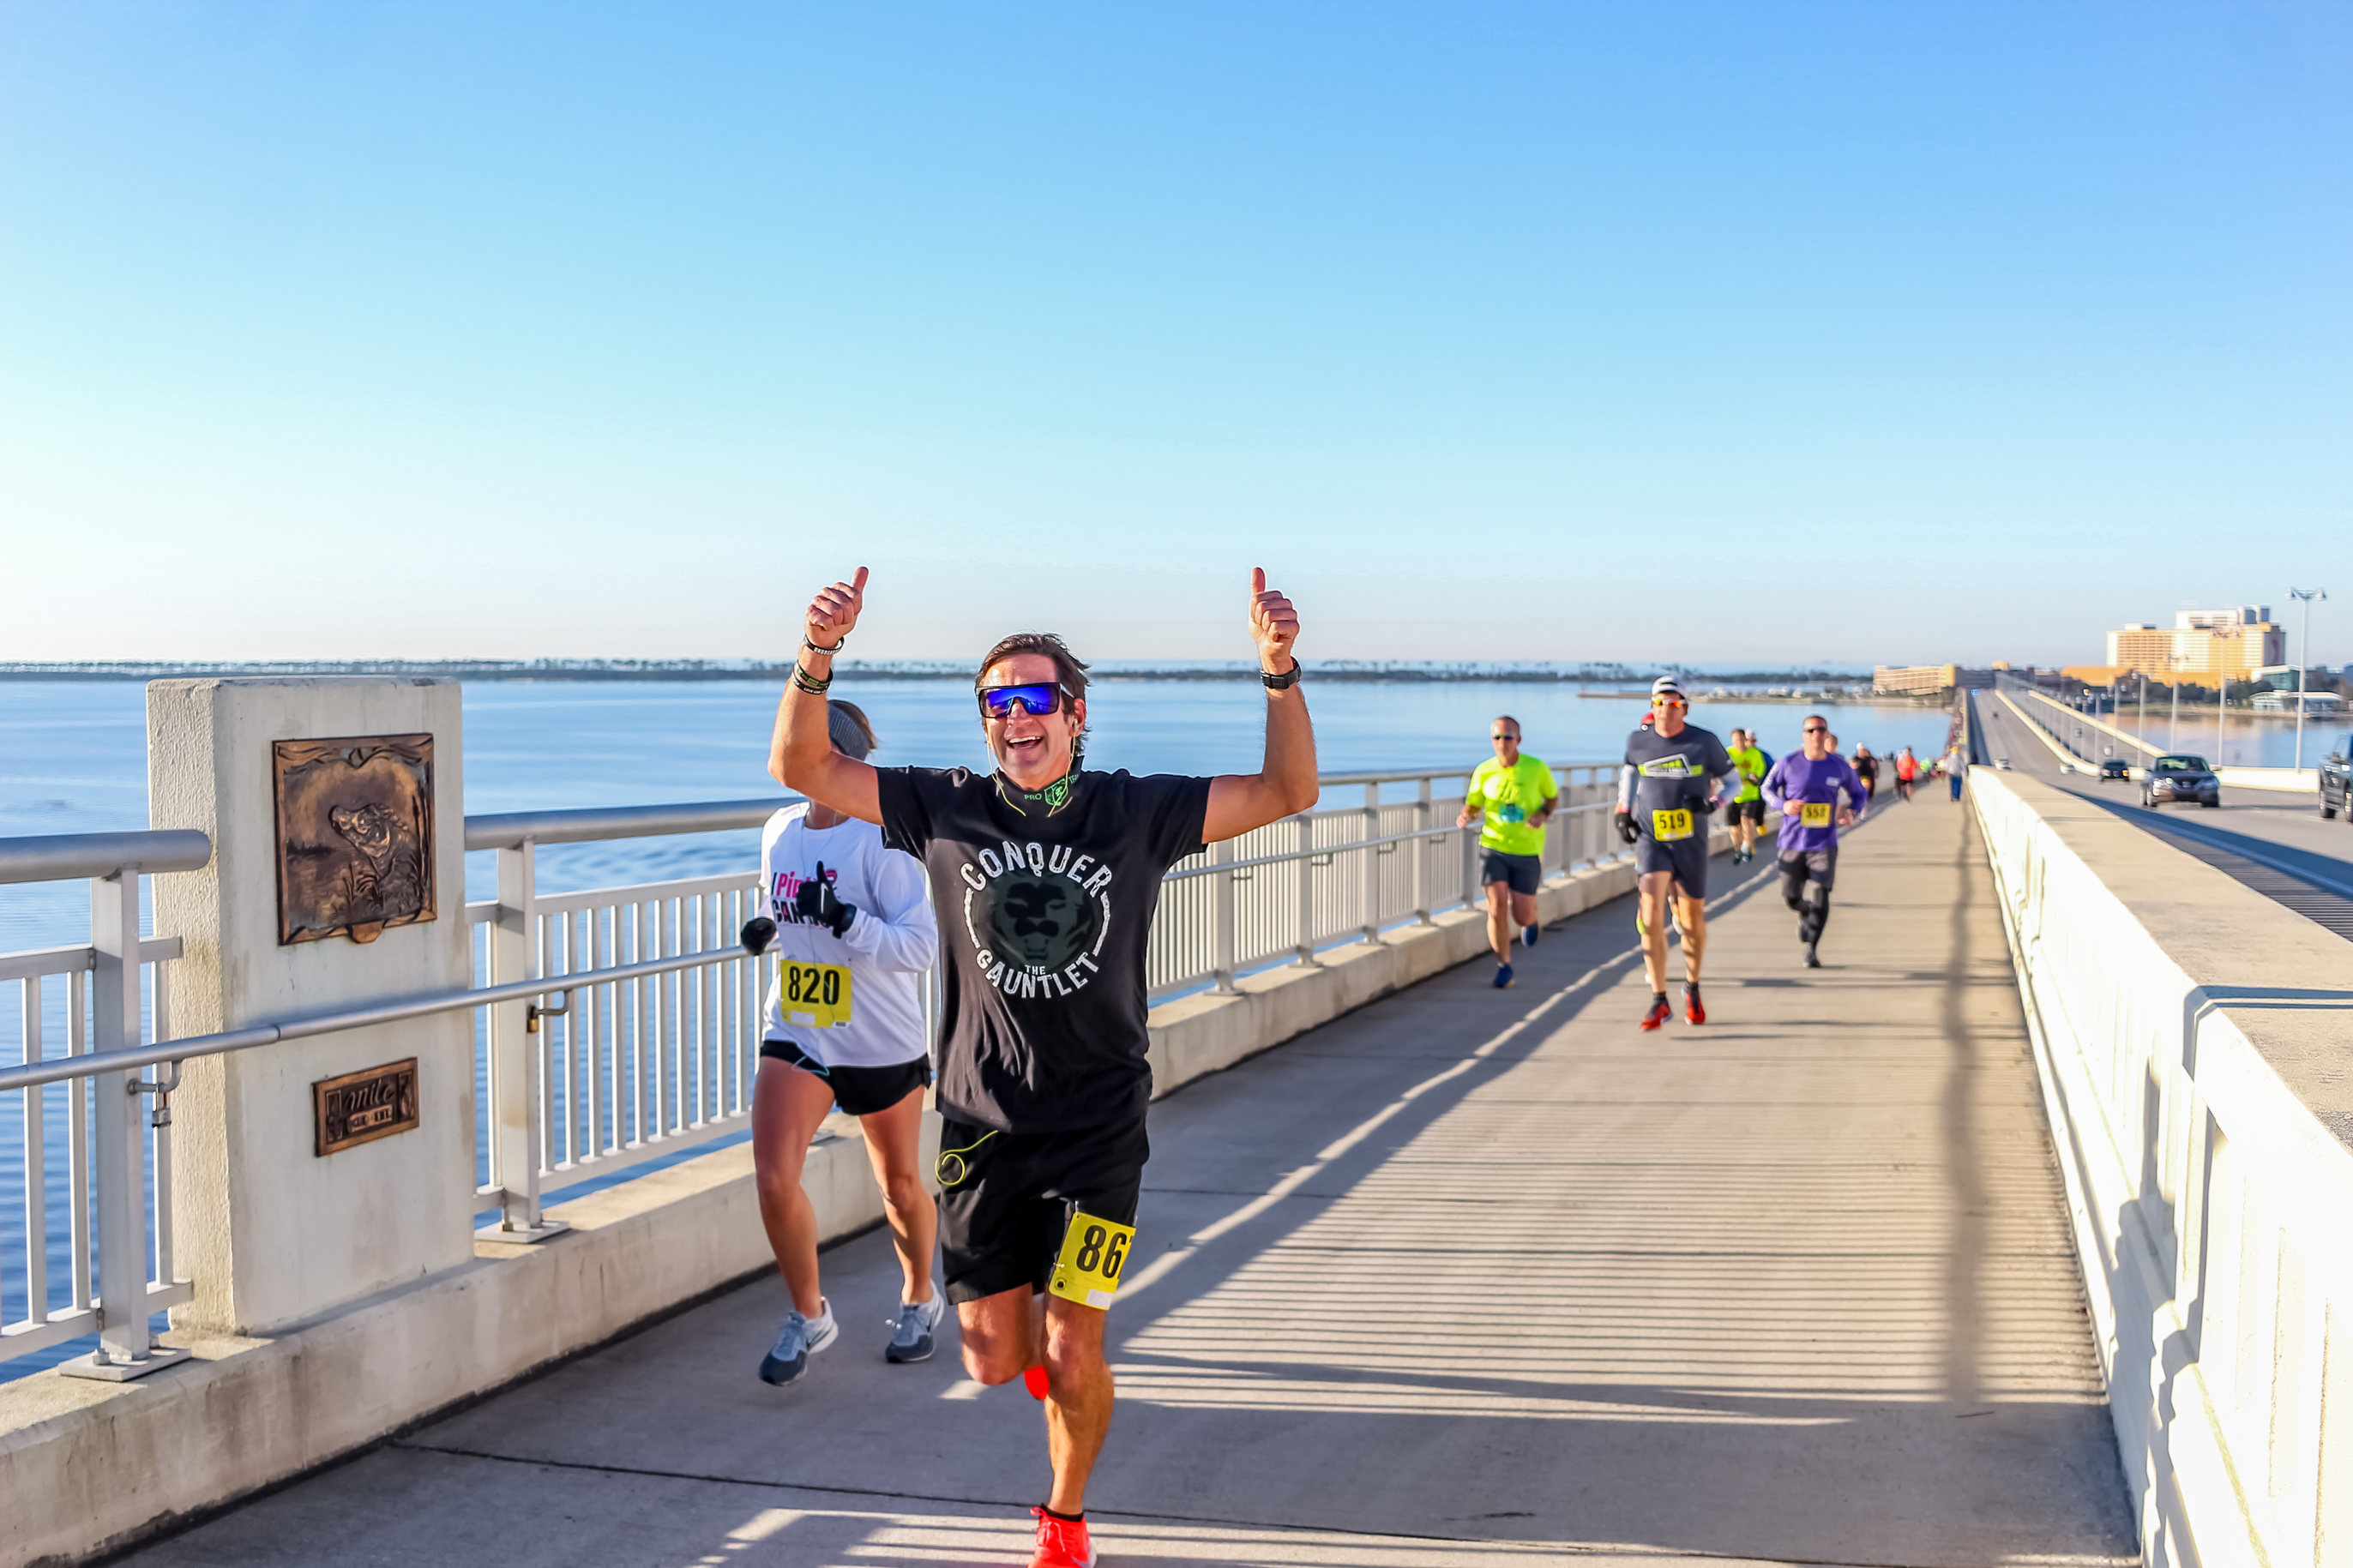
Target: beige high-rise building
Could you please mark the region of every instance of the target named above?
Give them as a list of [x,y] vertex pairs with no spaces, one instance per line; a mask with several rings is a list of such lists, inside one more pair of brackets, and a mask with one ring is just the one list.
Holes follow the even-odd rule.
[[2182,679],[2211,685],[2221,679],[2245,680],[2262,668],[2284,659],[2284,629],[2272,622],[2267,606],[2244,605],[2215,610],[2182,610],[2171,629],[2146,623],[2129,625],[2107,633],[2108,664],[2121,670],[2141,672],[2159,680]]

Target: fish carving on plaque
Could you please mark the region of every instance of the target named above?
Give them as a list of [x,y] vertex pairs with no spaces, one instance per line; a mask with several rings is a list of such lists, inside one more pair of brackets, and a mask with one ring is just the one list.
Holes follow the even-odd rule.
[[277,742],[273,743],[280,945],[346,935],[358,943],[372,942],[387,928],[435,919],[433,738],[429,733]]

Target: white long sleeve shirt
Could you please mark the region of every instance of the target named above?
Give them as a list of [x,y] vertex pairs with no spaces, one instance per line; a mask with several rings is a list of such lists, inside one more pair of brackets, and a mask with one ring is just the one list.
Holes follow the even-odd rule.
[[[879,827],[852,818],[823,830],[807,826],[808,805],[802,802],[776,812],[763,831],[762,885],[778,931],[765,958],[766,995],[762,1039],[786,1039],[826,1066],[887,1067],[918,1058],[927,1052],[920,986],[938,951],[937,929],[924,870],[913,857],[884,847]],[[797,1012],[786,1002],[780,961],[848,967],[852,1015],[848,1022],[812,1026],[813,1014]],[[820,866],[837,898],[858,911],[841,938],[826,927],[800,921],[795,898],[803,882],[817,878]]]

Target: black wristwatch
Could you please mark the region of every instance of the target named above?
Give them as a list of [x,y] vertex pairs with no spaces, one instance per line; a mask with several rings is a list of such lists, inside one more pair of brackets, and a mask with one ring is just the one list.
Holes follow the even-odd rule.
[[1271,690],[1287,689],[1297,684],[1303,674],[1302,667],[1294,658],[1288,671],[1280,675],[1267,674],[1261,670],[1261,677],[1262,686]]

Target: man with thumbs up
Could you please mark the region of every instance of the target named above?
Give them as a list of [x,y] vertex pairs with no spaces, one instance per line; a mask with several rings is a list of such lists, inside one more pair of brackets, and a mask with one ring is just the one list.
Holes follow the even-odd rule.
[[1248,606],[1266,714],[1264,763],[1257,774],[1200,777],[1086,770],[1081,761],[1087,718],[1087,668],[1055,635],[1017,632],[982,657],[973,695],[996,770],[872,767],[828,743],[824,712],[833,658],[860,622],[868,573],[819,591],[805,617],[802,654],[777,718],[770,771],[788,787],[882,831],[882,843],[924,861],[943,933],[939,1180],[947,1297],[956,1304],[965,1370],[985,1386],[1023,1379],[1044,1402],[1051,1487],[1037,1508],[1035,1568],[1083,1568],[1094,1561],[1083,1496],[1111,1419],[1114,1389],[1103,1352],[1105,1317],[1137,1237],[1151,1075],[1147,1061],[1145,956],[1163,874],[1201,848],[1314,806],[1318,792],[1314,741],[1293,647],[1300,623],[1292,603],[1253,570]]

